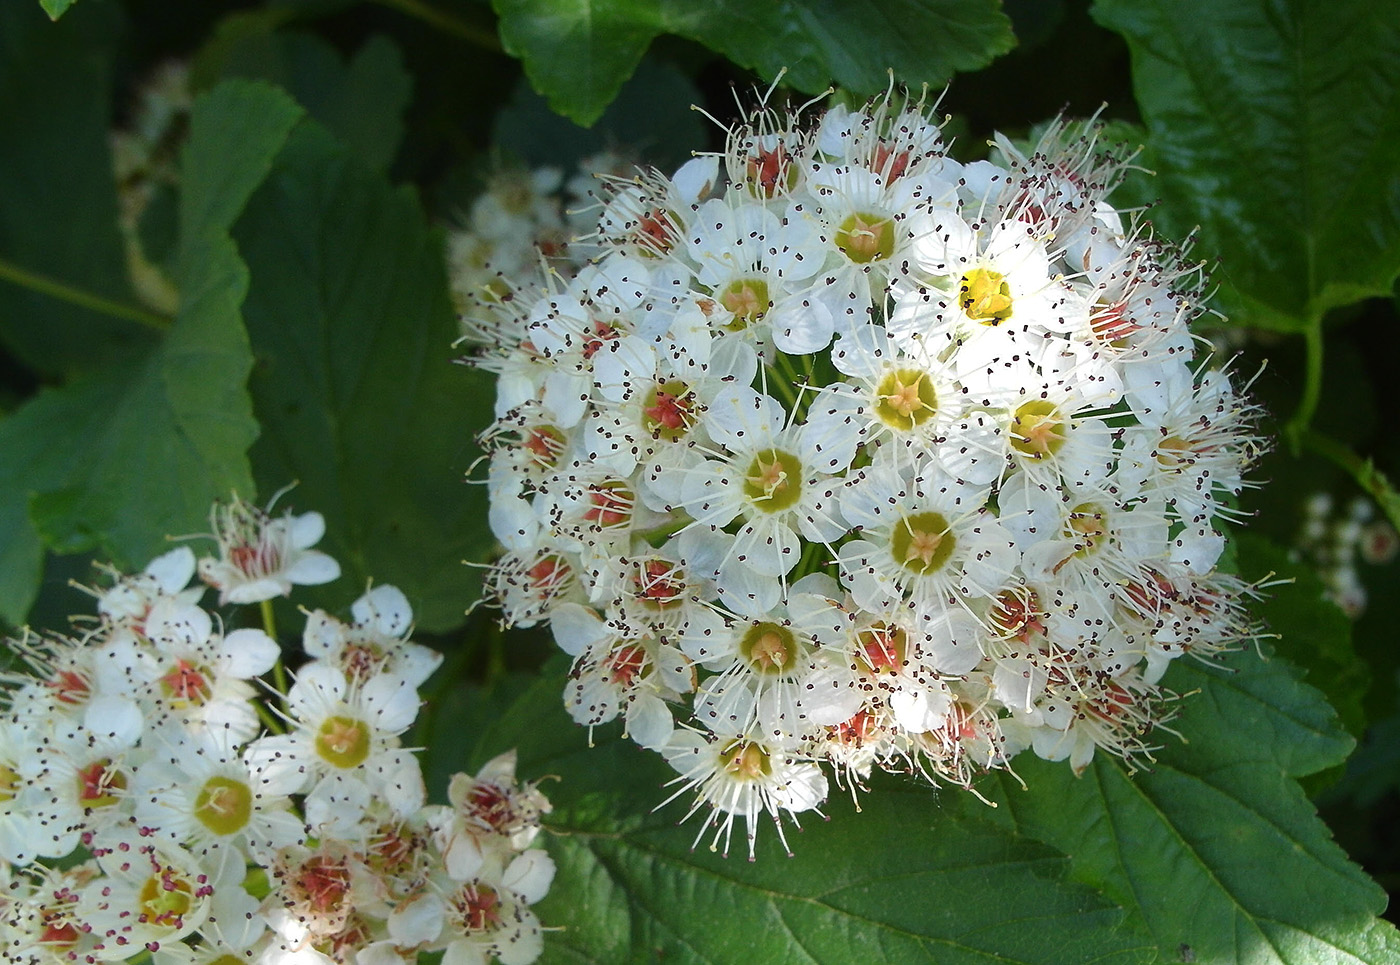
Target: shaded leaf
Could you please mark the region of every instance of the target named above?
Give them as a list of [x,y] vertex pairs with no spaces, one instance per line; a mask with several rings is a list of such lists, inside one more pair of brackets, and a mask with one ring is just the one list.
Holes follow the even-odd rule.
[[555,671],[508,705],[496,703],[495,725],[479,731],[469,757],[472,770],[501,750],[518,746],[521,777],[558,776],[544,786],[555,807],[546,841],[560,868],[553,887],[538,911],[543,922],[568,926],[547,934],[544,962],[755,962],[1130,963],[1150,961],[1153,953],[1140,934],[1119,927],[1120,912],[1064,877],[1067,859],[1043,846],[997,829],[981,817],[954,814],[929,788],[889,783],[864,798],[862,814],[840,793],[828,806],[829,822],[808,814],[802,831],[787,831],[796,857],[786,858],[772,826],[761,828],[757,862],[714,854],[704,844],[692,851],[697,823],[675,826],[687,807],[680,802],[652,811],[670,793],[660,785],[675,776],[658,757],[612,734],[618,725],[597,729],[591,750],[586,730],[571,723],[561,705],[562,672]]
[[1307,681],[1322,691],[1352,736],[1360,737],[1366,726],[1362,700],[1369,684],[1369,669],[1352,647],[1352,623],[1334,603],[1324,597],[1325,589],[1313,568],[1290,559],[1287,551],[1254,533],[1232,534],[1240,575],[1253,581],[1271,577],[1292,582],[1274,587],[1255,609],[1267,628],[1276,635],[1275,651],[1307,671]]
[[404,133],[403,114],[411,98],[412,84],[397,45],[385,36],[372,36],[347,62],[329,42],[311,34],[275,29],[281,20],[273,10],[260,17],[243,17],[237,22],[256,26],[225,39],[218,55],[221,76],[268,80],[282,87],[307,109],[308,114],[326,127],[374,169],[387,169],[393,160]]
[[[181,311],[165,338],[144,358],[39,394],[0,424],[0,446],[23,457],[0,469],[0,519],[14,526],[26,502],[35,528],[49,546],[63,553],[101,547],[108,556],[128,565],[139,565],[166,548],[165,536],[204,530],[210,502],[232,490],[252,491],[246,452],[257,433],[245,385],[252,357],[239,315],[248,275],[227,231],[301,113],[285,95],[269,87],[241,82],[223,86],[197,101],[185,154],[179,259]],[[21,591],[4,602],[7,619],[28,609],[34,589],[26,599]]]
[[863,95],[885,90],[891,68],[902,83],[940,87],[955,71],[979,68],[1015,44],[1010,25],[997,0],[908,0],[841,2],[826,0],[775,0],[759,4],[733,0],[702,4],[673,0],[494,0],[505,49],[523,60],[528,77],[555,110],[586,126],[596,120],[637,66],[654,36],[667,32],[695,40],[771,80],[787,67],[786,84],[814,94],[834,83]]
[[1079,779],[1063,766],[1020,756],[1015,767],[1031,790],[1001,780],[999,820],[1072,856],[1074,878],[1098,888],[1129,911],[1131,921],[1146,926],[1164,950],[1187,949],[1201,963],[1389,963],[1400,953],[1400,937],[1389,924],[1374,919],[1385,907],[1386,895],[1337,847],[1296,780],[1341,762],[1353,745],[1324,700],[1283,657],[1262,660],[1252,651],[1230,655],[1221,670],[1178,660],[1164,682],[1178,692],[1199,691],[1183,700],[1181,716],[1171,724],[1183,739],[1164,734],[1156,765],[1131,777],[1119,763],[1099,755]]
[[682,73],[666,65],[646,59],[593,127],[585,129],[549,110],[545,100],[531,90],[524,77],[516,87],[510,103],[495,116],[492,141],[498,149],[512,152],[532,166],[570,167],[586,157],[606,149],[622,148],[637,151],[638,158],[670,172],[706,146],[711,122],[689,107],[702,101],[700,90]]
[[411,189],[391,187],[319,126],[308,122],[293,137],[268,181],[253,199],[234,232],[254,278],[244,312],[259,364],[250,385],[264,433],[252,452],[255,474],[264,495],[298,481],[289,503],[325,514],[328,534],[319,546],[340,561],[345,577],[330,586],[306,589],[300,597],[309,604],[341,609],[363,592],[368,579],[394,583],[409,596],[419,627],[432,632],[459,626],[480,584],[463,559],[482,559],[491,547],[484,489],[462,481],[477,452],[472,436],[492,411],[490,379],[454,364],[451,344],[458,334],[447,291],[440,237],[428,225]]
[[1135,94],[1151,134],[1149,163],[1159,174],[1157,189],[1165,204],[1153,216],[1179,238],[1199,224],[1201,253],[1220,258],[1221,305],[1247,324],[1297,331],[1315,323],[1329,309],[1367,296],[1387,294],[1400,269],[1400,180],[1395,159],[1400,155],[1400,4],[1393,0],[1346,0],[1325,4],[1291,0],[1098,0],[1093,10],[1099,22],[1125,35],[1132,51]]
[[[54,25],[32,3],[0,3],[0,161],[0,258],[23,270],[118,302],[132,302],[118,225],[116,192],[110,148],[111,77],[115,43],[124,28],[119,9],[113,4],[93,4]],[[11,352],[46,376],[54,377],[110,364],[115,354],[149,349],[154,335],[142,327],[0,279],[0,339]]]

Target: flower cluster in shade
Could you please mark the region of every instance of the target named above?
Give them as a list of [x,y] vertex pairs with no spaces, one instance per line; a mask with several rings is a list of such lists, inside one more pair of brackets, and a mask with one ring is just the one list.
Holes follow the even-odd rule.
[[13,965],[138,961],[164,965],[400,965],[436,951],[448,965],[528,965],[542,950],[541,926],[530,906],[547,893],[555,868],[545,851],[531,847],[550,805],[533,785],[516,782],[513,751],[491,760],[477,775],[453,775],[446,805],[428,804],[418,759],[401,742],[420,709],[418,689],[441,662],[440,654],[411,640],[412,611],[404,594],[392,585],[374,586],[353,604],[349,623],[321,610],[307,612],[301,644],[307,658],[286,687],[278,643],[261,628],[226,628],[239,614],[206,610],[196,572],[220,591],[220,602],[257,603],[339,572],[332,558],[311,548],[324,525],[318,514],[270,516],[238,501],[214,511],[219,554],[197,560],[188,546],[165,553],[134,576],[112,572],[110,583],[94,590],[98,614],[75,620],[74,636],[29,635],[10,644],[29,666],[5,679],[0,720],[0,957]]
[[1313,566],[1322,581],[1327,595],[1352,619],[1359,618],[1367,609],[1368,593],[1359,562],[1377,567],[1392,562],[1400,551],[1400,537],[1386,519],[1376,518],[1374,503],[1365,496],[1357,496],[1344,506],[1337,506],[1331,493],[1320,491],[1309,496],[1303,505],[1300,530],[1296,537],[1292,556]]
[[730,130],[723,155],[697,157],[675,172],[615,181],[592,238],[604,254],[574,275],[519,285],[508,317],[479,320],[477,363],[499,375],[494,421],[480,439],[489,456],[490,523],[505,552],[491,570],[487,592],[513,626],[547,625],[574,662],[563,697],[575,721],[593,728],[620,718],[628,737],[666,757],[717,848],[742,818],[751,857],[757,821],[819,809],[833,780],[857,790],[876,767],[964,788],[1024,750],[1082,771],[1099,751],[1131,760],[1152,750],[1176,698],[1159,681],[1178,656],[1209,657],[1255,636],[1245,605],[1254,588],[1216,569],[1224,544],[1220,526],[1258,448],[1254,409],[1197,347],[1188,325],[1201,311],[1200,270],[1106,201],[1128,161],[1097,146],[1094,126],[1056,123],[1028,150],[996,137],[991,161],[956,162],[921,104],[891,97],[810,117],[762,108]]
[[129,125],[111,133],[113,172],[118,194],[118,223],[133,291],[144,304],[159,312],[172,315],[178,311],[180,298],[168,260],[170,251],[148,251],[142,227],[147,218],[167,216],[180,183],[178,160],[189,130],[193,102],[188,63],[176,60],[160,64],[136,93]]
[[[577,237],[587,230],[590,213],[596,208],[599,177],[621,176],[633,168],[625,152],[603,151],[584,158],[570,177],[559,168],[504,165],[492,173],[459,224],[449,228],[445,253],[451,295],[459,313],[475,318],[509,318],[509,309],[503,306],[516,297],[516,286],[527,282],[543,263],[560,276],[571,277],[599,252],[595,246]],[[468,325],[465,334],[469,341],[479,326]]]

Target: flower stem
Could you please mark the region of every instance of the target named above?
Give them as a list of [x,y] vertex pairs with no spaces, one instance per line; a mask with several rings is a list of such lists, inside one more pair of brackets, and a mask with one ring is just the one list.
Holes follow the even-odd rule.
[[[274,714],[269,709],[263,702],[257,700],[255,707],[259,718],[270,733],[279,734],[285,734],[285,724]],[[280,660],[278,666],[280,667]]]
[[275,641],[278,639],[274,612],[271,600],[262,600],[260,606],[261,616],[263,624],[264,632]]
[[382,5],[399,11],[409,16],[420,20],[444,32],[466,40],[484,49],[496,52],[503,52],[501,42],[494,32],[444,12],[420,0],[374,0]]
[[1350,474],[1360,487],[1373,497],[1392,525],[1400,530],[1400,492],[1381,471],[1376,469],[1371,459],[1364,459],[1344,444],[1315,430],[1308,430],[1300,436],[1300,444],[1306,449],[1329,460]]
[[[279,701],[284,709],[287,705],[286,697],[289,689],[284,662],[279,655],[273,667],[274,684],[278,692]],[[265,633],[280,646],[273,607],[271,600],[263,600],[260,604],[261,615]]]
[[0,278],[44,295],[102,314],[139,324],[158,331],[166,331],[173,322],[169,317],[134,306],[115,301],[74,287],[23,268],[0,258]]

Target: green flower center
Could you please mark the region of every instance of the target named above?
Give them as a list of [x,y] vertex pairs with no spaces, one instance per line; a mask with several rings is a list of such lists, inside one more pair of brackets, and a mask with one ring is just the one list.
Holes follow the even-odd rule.
[[963,275],[959,287],[959,299],[962,309],[969,318],[993,327],[1012,316],[1012,300],[1010,290],[1003,274],[986,268],[977,268]]
[[768,283],[764,280],[759,278],[738,279],[730,284],[719,294],[718,300],[725,309],[733,314],[733,319],[726,327],[734,331],[741,330],[762,319],[771,306]]
[[890,217],[879,213],[859,212],[850,215],[843,221],[835,234],[835,244],[853,263],[864,264],[889,258],[893,254],[895,245],[894,223]]
[[184,876],[167,869],[151,876],[143,885],[139,893],[141,919],[143,923],[178,928],[182,923],[183,916],[189,912],[193,902],[194,888]]
[[892,428],[902,431],[908,431],[928,420],[936,413],[937,395],[927,373],[917,368],[897,368],[886,371],[875,388],[875,413],[880,420]]
[[16,797],[21,783],[18,773],[8,765],[0,764],[0,803],[8,802]]
[[687,383],[680,380],[668,380],[653,386],[644,400],[642,422],[645,429],[656,438],[674,442],[684,437],[699,416],[697,404]]
[[765,621],[754,624],[742,637],[739,646],[740,654],[756,672],[771,675],[777,675],[792,670],[800,657],[798,640],[791,630],[777,623]]
[[247,784],[232,778],[221,776],[213,776],[206,781],[195,800],[195,815],[204,826],[217,835],[224,836],[233,835],[246,826],[251,815],[253,795]]
[[1067,521],[1068,535],[1082,544],[1076,555],[1083,556],[1093,552],[1100,541],[1108,535],[1107,514],[1099,505],[1086,502],[1073,507]]
[[1026,402],[1016,409],[1011,423],[1011,446],[1018,452],[1037,459],[1041,459],[1053,454],[1061,448],[1066,440],[1062,430],[1064,422],[1055,405],[1047,400],[1037,399]]
[[745,475],[742,490],[753,507],[765,512],[777,512],[791,507],[799,499],[802,483],[802,467],[798,458],[789,453],[770,448],[759,452],[752,461]]
[[721,766],[726,773],[739,780],[757,780],[771,775],[772,769],[771,756],[761,747],[754,743],[742,740],[735,740],[722,750],[719,759]]
[[93,763],[78,773],[79,799],[85,808],[101,808],[110,806],[116,803],[120,792],[126,790],[127,782],[125,775],[119,770],[113,769],[111,759],[104,759]]
[[334,766],[347,769],[358,766],[369,756],[370,744],[369,727],[361,721],[345,716],[334,716],[326,719],[320,727],[315,740],[315,748],[321,757]]
[[956,540],[945,517],[937,512],[924,512],[907,517],[896,526],[891,539],[891,552],[895,561],[908,570],[919,575],[927,575],[942,568],[954,551]]

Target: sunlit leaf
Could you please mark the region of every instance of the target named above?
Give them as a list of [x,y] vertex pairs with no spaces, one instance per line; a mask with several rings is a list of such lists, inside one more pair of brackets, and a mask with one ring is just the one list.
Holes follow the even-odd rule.
[[1250,650],[1230,656],[1219,669],[1179,660],[1166,677],[1166,684],[1184,694],[1180,716],[1170,724],[1182,738],[1163,732],[1155,765],[1130,777],[1121,764],[1100,754],[1080,778],[1066,768],[1021,756],[1015,765],[1028,790],[1003,779],[997,816],[1011,826],[1072,856],[1074,878],[1094,886],[1129,910],[1131,920],[1148,928],[1169,959],[1215,963],[1390,963],[1400,951],[1400,934],[1376,917],[1386,905],[1385,894],[1336,845],[1296,780],[1341,762],[1354,745],[1325,701],[1281,656],[1265,660]]
[[956,71],[978,68],[1012,47],[1015,38],[997,0],[903,0],[832,3],[815,0],[776,0],[760,3],[731,0],[702,4],[673,0],[494,0],[506,50],[523,59],[528,77],[556,110],[584,125],[594,122],[636,67],[654,37],[667,32],[695,40],[770,79],[786,68],[786,84],[815,94],[834,83],[863,95],[886,89],[890,70],[904,84],[940,87]]
[[1098,0],[1093,11],[1101,23],[1125,35],[1132,51],[1135,94],[1151,135],[1149,162],[1159,174],[1156,186],[1164,205],[1152,216],[1179,237],[1200,225],[1200,253],[1220,259],[1221,304],[1242,323],[1291,330],[1308,327],[1328,309],[1368,296],[1388,294],[1400,268],[1400,181],[1394,171],[1400,143],[1400,4],[1393,0],[1341,0],[1324,4],[1292,0]]
[[599,730],[590,749],[587,732],[567,719],[560,702],[561,678],[557,673],[539,681],[515,701],[495,704],[495,726],[480,728],[481,710],[458,712],[477,727],[453,729],[441,720],[434,731],[474,734],[471,748],[444,740],[435,755],[458,759],[457,768],[473,769],[494,753],[518,746],[522,778],[552,777],[543,786],[555,806],[545,841],[560,866],[552,890],[538,910],[543,922],[568,925],[547,935],[544,962],[626,962],[903,963],[1136,963],[1150,960],[1153,952],[1140,933],[1120,926],[1120,912],[1089,891],[1064,879],[1067,859],[1046,847],[997,829],[985,817],[958,813],[929,787],[888,782],[862,799],[862,814],[838,791],[826,810],[828,822],[811,813],[786,833],[795,856],[786,857],[772,824],[760,828],[757,861],[747,862],[741,829],[735,835],[735,852],[726,858],[708,849],[709,834],[694,848],[698,823],[678,824],[689,798],[652,810],[671,792],[660,785],[675,776],[658,757],[616,737],[616,725]]

